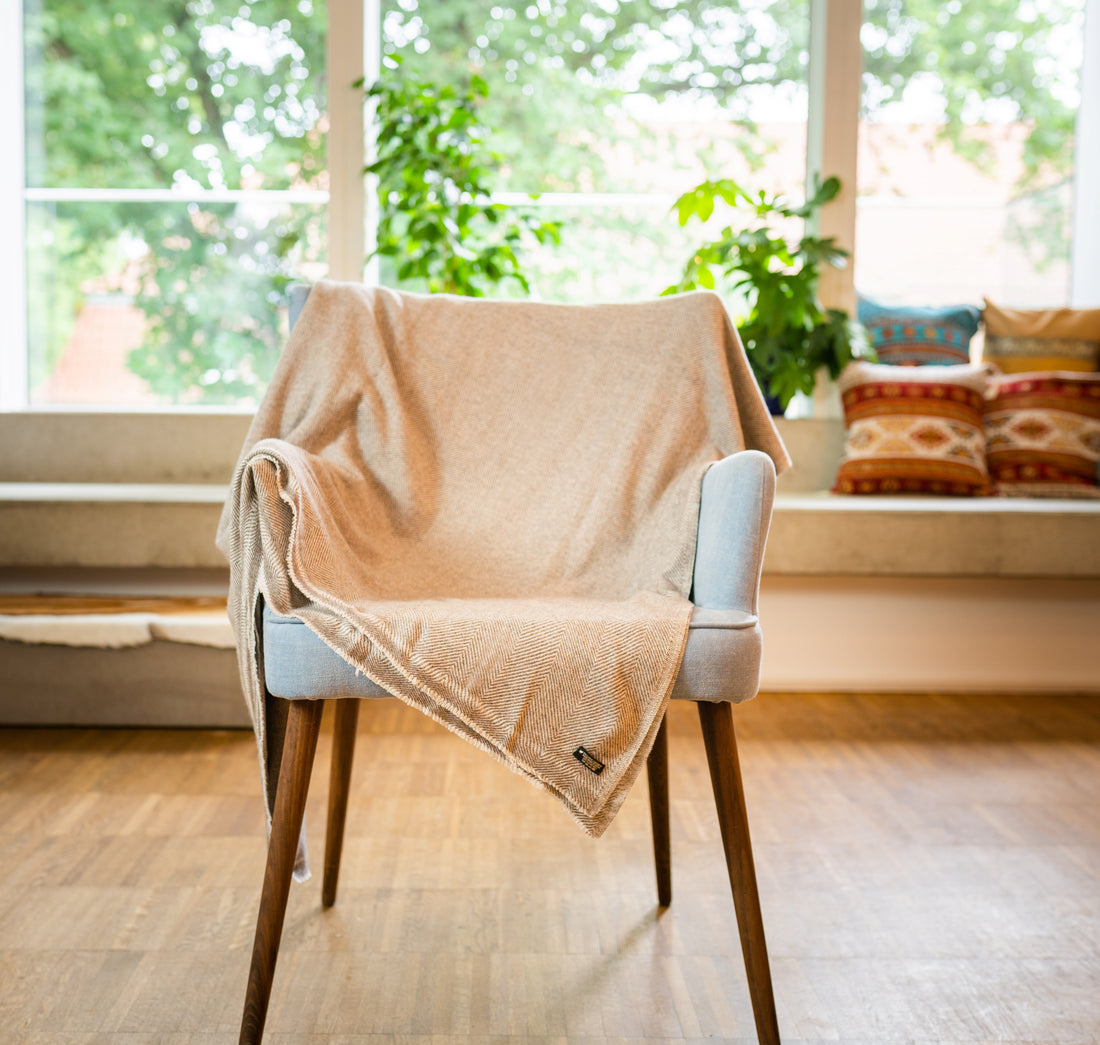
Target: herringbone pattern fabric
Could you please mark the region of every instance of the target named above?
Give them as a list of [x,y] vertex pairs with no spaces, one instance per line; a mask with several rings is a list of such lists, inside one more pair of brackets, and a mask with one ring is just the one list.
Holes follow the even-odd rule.
[[597,835],[607,826],[640,768],[675,680],[686,637],[700,482],[708,463],[751,445],[785,463],[787,458],[750,375],[743,352],[717,298],[703,293],[638,305],[579,307],[407,295],[355,285],[322,283],[312,290],[248,438],[218,535],[233,572],[231,599],[245,686],[262,750],[266,748],[262,678],[256,656],[255,607],[259,592],[279,614],[299,617],[344,658],[391,693],[428,713],[559,796],[585,830]]

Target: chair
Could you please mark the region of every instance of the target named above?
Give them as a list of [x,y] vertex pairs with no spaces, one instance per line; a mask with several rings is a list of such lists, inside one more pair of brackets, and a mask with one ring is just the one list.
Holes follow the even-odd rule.
[[[704,476],[692,592],[693,613],[685,651],[671,698],[697,702],[759,1042],[777,1045],[779,1036],[739,766],[731,705],[754,696],[758,688],[761,642],[757,614],[759,580],[774,491],[775,467],[767,454],[748,449],[714,464]],[[280,765],[264,879],[240,1035],[241,1043],[261,1041],[324,703],[335,700],[334,733],[321,902],[327,908],[335,903],[360,699],[390,696],[363,675],[359,674],[299,620],[279,616],[264,605],[259,633],[266,690],[287,715],[282,750],[269,752],[269,758]],[[662,907],[672,903],[666,725],[662,722],[647,763],[658,900]],[[302,291],[291,297],[291,317],[301,308]]]

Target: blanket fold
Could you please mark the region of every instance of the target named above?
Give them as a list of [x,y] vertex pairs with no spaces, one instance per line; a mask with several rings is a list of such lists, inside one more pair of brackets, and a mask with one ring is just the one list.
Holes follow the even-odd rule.
[[270,746],[255,608],[261,595],[276,613],[299,618],[343,658],[387,691],[436,719],[558,797],[585,831],[598,836],[610,823],[649,751],[679,668],[692,608],[689,599],[702,474],[711,462],[748,446],[763,449],[783,468],[787,459],[732,327],[715,295],[692,294],[633,305],[567,306],[414,295],[353,284],[322,282],[312,289],[246,440],[219,529],[218,543],[231,565],[230,614],[236,631],[242,680],[265,767]]

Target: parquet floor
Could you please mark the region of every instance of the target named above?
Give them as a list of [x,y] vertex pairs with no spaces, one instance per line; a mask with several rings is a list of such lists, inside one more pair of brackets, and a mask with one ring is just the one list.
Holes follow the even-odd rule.
[[[736,713],[781,1030],[786,1042],[1083,1045],[1100,1041],[1100,699],[1082,697],[765,695]],[[318,878],[292,890],[266,1041],[309,1045],[494,1043],[753,1042],[752,1023],[695,710],[677,705],[670,716],[674,902],[664,913],[655,906],[645,790],[638,787],[603,840],[588,841],[555,804],[495,763],[392,701],[363,707],[340,895],[336,908],[321,911]],[[235,1043],[263,862],[262,815],[251,735],[202,732],[6,730],[0,738],[0,1044]],[[308,818],[316,865],[320,858],[329,735],[322,735]]]

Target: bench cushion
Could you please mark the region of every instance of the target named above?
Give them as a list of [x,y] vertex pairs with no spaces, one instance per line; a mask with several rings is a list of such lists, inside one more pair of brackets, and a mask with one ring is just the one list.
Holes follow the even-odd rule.
[[944,495],[986,494],[989,488],[982,423],[983,400],[989,376],[986,368],[968,365],[902,367],[858,362],[848,365],[838,380],[848,431],[843,458],[838,469],[834,492],[848,494],[930,493]]
[[858,319],[865,328],[880,363],[894,365],[942,365],[967,364],[970,360],[970,343],[979,326],[979,311],[975,306],[962,304],[950,306],[885,306],[865,297],[860,297],[858,303]]
[[988,467],[998,493],[1010,496],[1099,499],[1098,464],[1100,457],[1100,374],[1061,372],[999,375],[991,381],[991,396],[984,407]]

